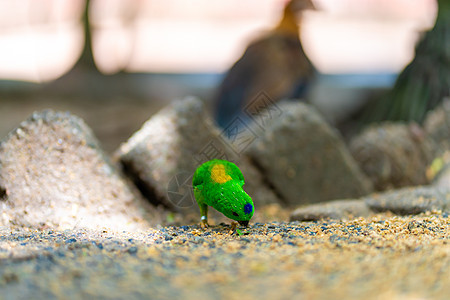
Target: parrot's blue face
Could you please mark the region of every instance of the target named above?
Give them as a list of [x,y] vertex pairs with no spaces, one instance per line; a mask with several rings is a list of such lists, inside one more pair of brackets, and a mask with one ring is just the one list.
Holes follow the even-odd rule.
[[215,208],[229,218],[239,222],[242,225],[248,225],[249,220],[252,218],[254,211],[254,206],[251,198],[243,189],[241,183],[234,181],[230,181],[223,184],[220,188],[220,192],[215,195],[217,197],[216,202]]

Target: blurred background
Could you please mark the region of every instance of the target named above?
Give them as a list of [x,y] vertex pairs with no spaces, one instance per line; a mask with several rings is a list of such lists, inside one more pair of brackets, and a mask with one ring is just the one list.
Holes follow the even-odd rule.
[[[250,42],[273,28],[281,17],[286,0],[194,0],[190,1],[174,0],[159,1],[155,0],[0,0],[0,139],[35,110],[50,108],[57,110],[68,110],[83,118],[94,131],[107,151],[113,151],[147,120],[153,114],[171,100],[196,94],[209,104],[225,73],[242,54]],[[317,10],[304,12],[299,34],[305,53],[318,71],[317,82],[311,90],[311,100],[332,123],[339,122],[376,95],[392,87],[398,74],[414,58],[414,48],[422,33],[433,27],[437,13],[437,2],[433,0],[315,0]]]

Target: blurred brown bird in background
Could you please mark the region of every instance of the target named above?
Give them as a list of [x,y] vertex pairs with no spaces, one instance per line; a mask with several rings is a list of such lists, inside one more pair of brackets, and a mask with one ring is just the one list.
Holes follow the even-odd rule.
[[300,98],[304,96],[314,76],[315,71],[313,66],[304,51],[300,39],[301,11],[315,8],[311,0],[292,0],[285,5],[282,18],[276,27],[260,38],[250,44],[240,59],[230,69],[219,87],[218,92],[214,100],[215,112],[215,118],[218,125],[223,128],[230,124],[239,115],[244,121],[246,117],[242,110],[262,93],[272,101],[276,101],[286,98]]

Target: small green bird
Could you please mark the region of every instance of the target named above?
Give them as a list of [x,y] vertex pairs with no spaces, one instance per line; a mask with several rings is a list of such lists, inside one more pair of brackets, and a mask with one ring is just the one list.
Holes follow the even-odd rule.
[[239,168],[233,163],[223,160],[214,159],[204,163],[198,167],[193,176],[193,185],[194,195],[199,206],[201,215],[201,220],[200,224],[202,228],[208,227],[207,215],[209,205],[229,218],[239,222],[240,225],[248,226],[249,221],[252,217],[254,213],[254,206],[251,197],[243,190],[244,178]]

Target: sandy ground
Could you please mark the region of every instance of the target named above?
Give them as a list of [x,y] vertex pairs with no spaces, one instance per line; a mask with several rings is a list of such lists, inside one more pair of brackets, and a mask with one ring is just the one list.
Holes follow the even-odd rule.
[[60,232],[51,230],[38,231],[28,229],[0,228],[0,290],[2,299],[150,299],[203,299],[433,299],[446,299],[450,293],[450,220],[446,212],[408,217],[398,217],[387,214],[345,221],[255,223],[230,236],[230,226],[223,223],[203,231],[196,225],[163,227],[142,232],[112,232],[108,230],[90,231],[79,229]]

